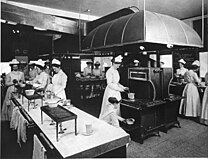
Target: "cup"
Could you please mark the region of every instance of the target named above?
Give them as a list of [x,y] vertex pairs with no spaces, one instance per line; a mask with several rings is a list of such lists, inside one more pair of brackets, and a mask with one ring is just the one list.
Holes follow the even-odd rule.
[[92,128],[92,124],[89,122],[88,121],[85,125],[86,129],[86,134],[89,134],[87,135],[92,134],[93,130]]

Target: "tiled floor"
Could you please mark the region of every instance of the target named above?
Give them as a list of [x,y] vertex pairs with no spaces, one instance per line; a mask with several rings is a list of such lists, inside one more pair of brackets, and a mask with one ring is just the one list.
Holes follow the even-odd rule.
[[[167,133],[160,132],[160,137],[154,136],[150,137],[145,140],[143,144],[138,143],[133,141],[131,141],[127,148],[127,157],[130,158],[158,158],[156,157],[163,158],[174,158],[195,157],[200,158],[198,157],[208,158],[208,126],[201,125],[196,122],[192,120],[188,119],[179,118],[180,124],[181,124],[181,128],[174,127],[169,129]],[[29,143],[21,148],[17,145],[16,140],[16,133],[9,128],[9,124],[5,123],[1,125],[1,153],[2,151],[1,158],[3,159],[7,157],[8,159],[15,158],[30,158],[32,151],[32,142],[27,142]],[[96,101],[98,102],[94,102],[84,103],[79,108],[91,114],[96,117],[98,117],[100,110],[101,100]]]

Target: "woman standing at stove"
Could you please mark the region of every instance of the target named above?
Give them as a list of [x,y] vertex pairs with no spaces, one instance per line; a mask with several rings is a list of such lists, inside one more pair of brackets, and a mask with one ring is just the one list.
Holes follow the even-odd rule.
[[183,91],[182,97],[186,97],[181,100],[181,102],[179,112],[179,114],[181,114],[185,116],[192,117],[199,117],[201,112],[201,103],[199,93],[197,87],[197,86],[201,81],[196,72],[200,69],[199,68],[200,65],[198,60],[197,60],[192,63],[192,69],[188,71],[184,74],[184,79],[187,83]]
[[202,110],[201,115],[200,122],[206,125],[208,125],[208,71],[205,76],[205,83],[206,87],[204,93],[202,103]]
[[[102,103],[101,110],[99,117],[100,118],[102,118],[103,114],[105,114],[105,107],[109,104],[110,104],[108,100],[109,97],[115,97],[119,102],[121,99],[121,93],[119,92],[125,92],[123,91],[130,89],[127,87],[125,87],[119,83],[120,77],[118,70],[117,70],[120,66],[123,57],[120,55],[117,57],[112,59],[112,66],[110,67],[106,73],[107,85],[106,89],[105,90]],[[120,115],[120,105],[119,105],[116,111],[117,114]]]

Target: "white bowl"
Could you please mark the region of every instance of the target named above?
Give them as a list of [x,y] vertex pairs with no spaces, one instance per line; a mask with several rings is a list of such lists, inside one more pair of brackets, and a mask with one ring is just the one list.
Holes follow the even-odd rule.
[[58,101],[61,99],[51,99],[47,100],[47,103],[49,107],[57,107],[58,105]]
[[129,119],[126,119],[126,123],[129,125],[130,125],[134,124],[135,120],[136,119],[131,118],[127,118]]
[[52,103],[47,105],[52,108],[54,107],[57,107],[58,105],[58,103]]
[[35,90],[31,89],[27,90],[25,90],[25,94],[28,96],[30,96],[34,95]]
[[35,88],[37,88],[41,86],[40,84],[34,83],[33,86]]
[[27,84],[20,83],[20,85],[19,83],[20,87],[25,87],[26,85]]

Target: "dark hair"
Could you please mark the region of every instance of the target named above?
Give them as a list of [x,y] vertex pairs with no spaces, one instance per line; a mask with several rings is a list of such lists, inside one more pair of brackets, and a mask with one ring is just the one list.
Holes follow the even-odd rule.
[[56,64],[52,64],[52,67],[57,67],[58,68],[62,66],[57,64]]
[[43,67],[39,65],[35,64],[35,66],[41,68],[39,69],[44,70],[44,67]]
[[117,62],[115,61],[115,57],[112,57],[114,58],[110,61],[113,63],[117,64],[121,64],[123,62]]
[[116,104],[114,103],[118,104],[120,102],[114,97],[109,97],[108,100],[111,104]]
[[185,64],[181,62],[177,62],[180,63],[184,66]]
[[87,61],[86,64],[92,64],[92,62],[91,61]]
[[193,65],[190,67],[194,70],[198,69],[200,67],[196,65]]
[[17,65],[19,67],[21,65],[17,64],[12,64],[14,63],[10,64],[9,63],[10,67],[14,67],[12,66]]

